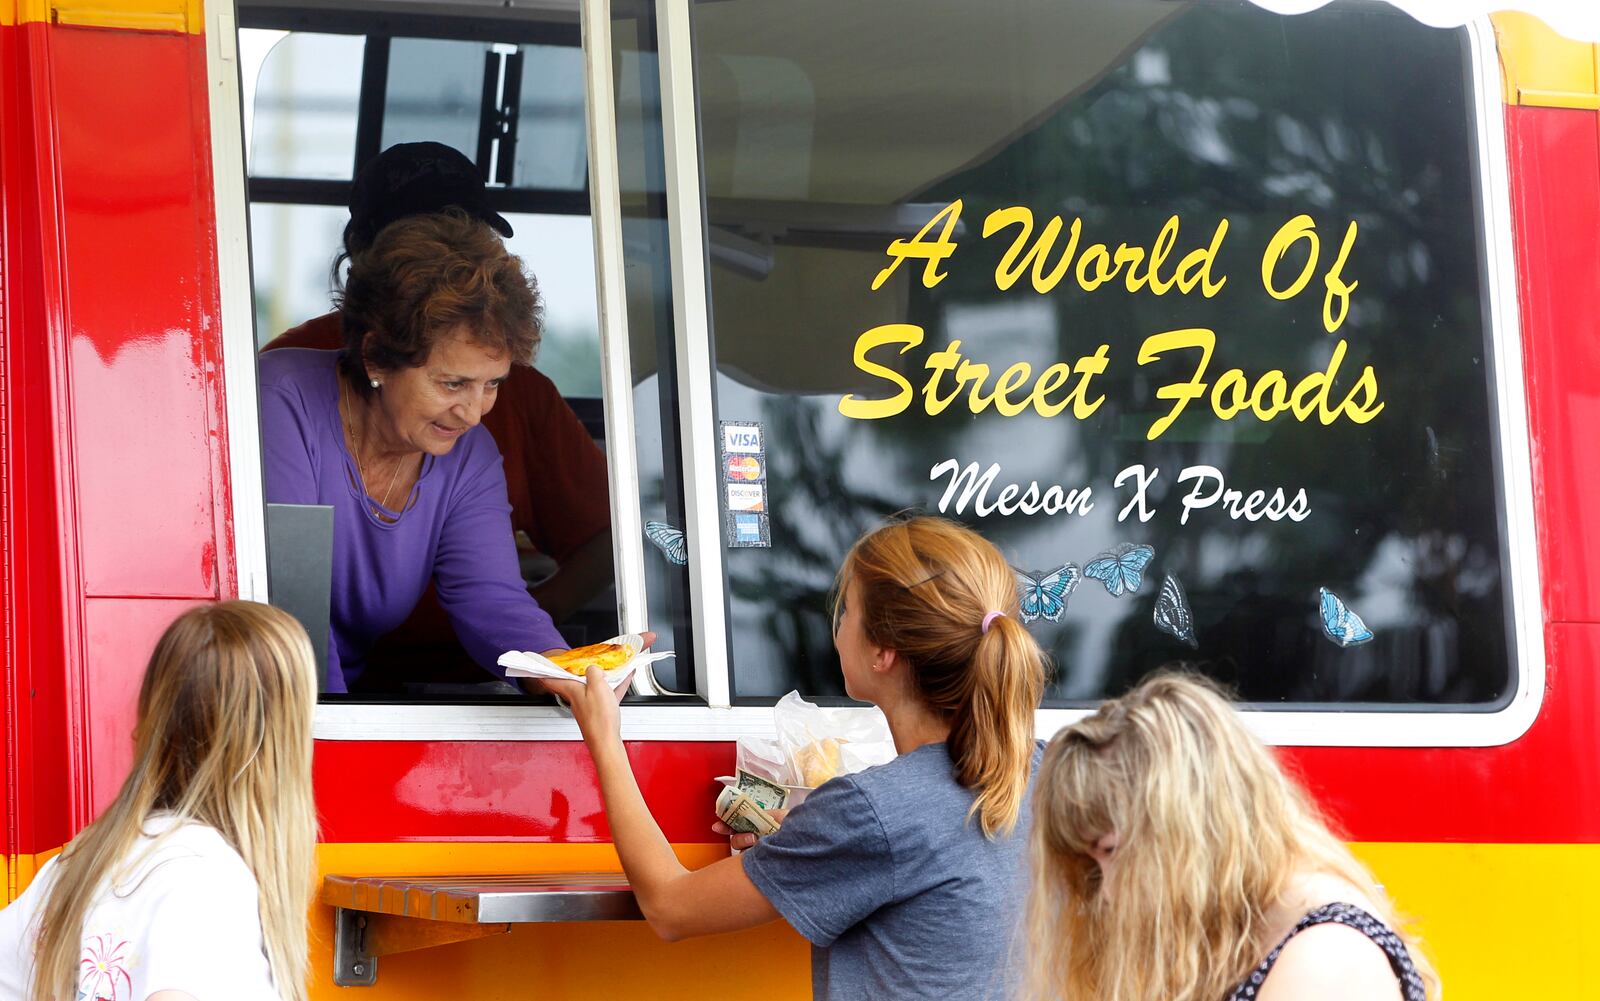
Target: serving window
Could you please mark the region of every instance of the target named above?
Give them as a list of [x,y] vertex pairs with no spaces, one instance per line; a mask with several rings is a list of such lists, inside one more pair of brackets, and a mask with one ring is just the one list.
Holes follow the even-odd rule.
[[[537,278],[545,310],[536,368],[553,382],[594,443],[607,451],[595,250],[595,228],[590,209],[586,83],[576,4],[533,12],[466,11],[447,17],[420,5],[383,14],[330,7],[243,6],[240,45],[257,348],[291,327],[329,311],[334,259],[347,221],[351,185],[358,166],[397,142],[437,141],[465,153],[487,179],[488,202],[516,231],[505,242]],[[617,21],[617,129],[624,162],[629,309],[638,338],[635,410],[644,415],[638,449],[652,502],[665,504],[662,468],[676,440],[670,416],[663,440],[654,357],[659,336],[671,355],[671,322],[652,322],[669,295],[661,215],[660,131],[651,28],[624,12]],[[418,671],[415,633],[402,630],[384,650],[403,652],[408,667],[393,687],[350,698],[356,701],[498,701],[512,692],[464,662],[458,651],[439,651],[449,667]],[[570,614],[556,616],[562,633],[575,646],[619,633],[617,588],[606,585]],[[672,628],[687,602],[686,567],[652,575],[650,620],[669,642],[690,643],[688,632]],[[557,562],[519,532],[524,577],[535,591]],[[669,662],[655,667],[660,689],[694,688]],[[282,580],[297,557],[279,541],[268,547]],[[612,507],[603,485],[586,502],[604,513]],[[296,524],[269,510],[267,526]],[[508,452],[507,479],[519,474]]]
[[692,5],[718,422],[760,433],[757,491],[725,448],[716,486],[722,523],[733,700],[769,700],[794,687],[811,696],[843,696],[825,600],[838,562],[856,535],[903,508],[942,513],[979,529],[1015,563],[1029,624],[1056,664],[1049,705],[1076,706],[1121,691],[1158,665],[1187,660],[1267,707],[1494,712],[1518,690],[1502,455],[1472,60],[1466,32],[1430,29],[1392,10],[1346,4],[1287,18],[1240,3],[1014,0],[978,7],[897,2],[809,5],[746,0]]

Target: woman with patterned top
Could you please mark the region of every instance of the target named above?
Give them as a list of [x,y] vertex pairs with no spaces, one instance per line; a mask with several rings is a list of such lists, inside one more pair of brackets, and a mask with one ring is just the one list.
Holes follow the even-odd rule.
[[0,914],[0,1001],[307,1001],[306,915],[313,895],[317,827],[311,780],[312,721],[317,691],[315,664],[307,634],[289,614],[261,603],[229,601],[197,607],[181,615],[157,642],[140,689],[132,771],[106,810],[44,866],[23,894]]
[[1095,998],[1101,1001],[1436,1001],[1439,982],[1413,939],[1398,927],[1385,892],[1326,825],[1307,796],[1248,731],[1216,685],[1196,676],[1163,672],[1059,734],[1048,744],[1036,781],[1032,846],[1034,875],[1028,915],[1029,998]]

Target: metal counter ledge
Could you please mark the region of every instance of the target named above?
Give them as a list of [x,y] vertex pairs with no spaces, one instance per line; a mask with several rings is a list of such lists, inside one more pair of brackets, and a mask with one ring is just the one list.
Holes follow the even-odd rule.
[[644,917],[624,876],[618,873],[586,873],[394,877],[330,875],[323,880],[321,902],[336,908],[334,982],[340,986],[370,986],[375,983],[379,956],[509,932],[512,923],[640,920]]

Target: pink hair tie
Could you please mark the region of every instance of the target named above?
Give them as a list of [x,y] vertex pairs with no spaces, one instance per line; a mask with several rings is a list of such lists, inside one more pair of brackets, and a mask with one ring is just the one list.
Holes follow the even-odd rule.
[[981,634],[987,634],[994,619],[998,617],[1002,617],[1006,614],[1001,611],[991,611],[985,615],[982,621],[981,630]]

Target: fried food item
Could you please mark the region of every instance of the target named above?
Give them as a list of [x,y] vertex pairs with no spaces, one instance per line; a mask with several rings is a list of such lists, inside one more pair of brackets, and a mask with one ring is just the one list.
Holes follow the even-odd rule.
[[553,655],[547,655],[547,659],[569,673],[582,677],[591,664],[608,671],[625,664],[636,652],[628,644],[599,643],[579,647]]
[[838,772],[841,762],[840,740],[830,737],[813,741],[800,749],[795,754],[794,766],[801,779],[801,784],[810,788],[818,787],[835,776]]

